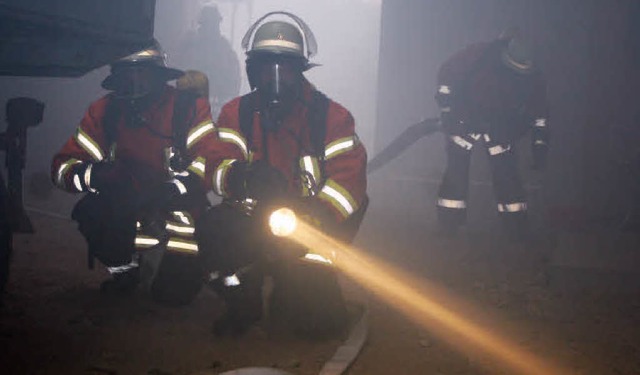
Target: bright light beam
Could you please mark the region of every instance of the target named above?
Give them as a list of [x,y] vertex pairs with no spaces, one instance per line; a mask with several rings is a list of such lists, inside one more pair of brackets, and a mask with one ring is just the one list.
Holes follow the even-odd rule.
[[[299,219],[297,227],[291,234],[289,238],[323,256],[330,259],[339,270],[375,294],[381,299],[433,333],[457,347],[468,353],[483,353],[489,355],[512,373],[531,375],[560,375],[569,374],[569,371],[548,363],[533,355],[518,348],[517,344],[499,336],[492,327],[484,328],[472,322],[434,298],[433,291],[430,296],[420,292],[418,286],[424,284],[424,282],[371,257],[352,247],[335,240]],[[439,300],[447,300],[442,296]]]

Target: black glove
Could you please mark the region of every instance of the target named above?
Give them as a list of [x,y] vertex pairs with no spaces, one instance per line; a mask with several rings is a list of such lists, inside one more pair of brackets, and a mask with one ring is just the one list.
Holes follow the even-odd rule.
[[252,198],[258,200],[269,200],[282,197],[286,194],[288,184],[286,179],[282,173],[262,160],[260,160],[252,163],[242,162],[236,162],[232,166],[228,176],[228,184],[232,197],[237,198]]
[[74,172],[78,177],[83,191],[98,192],[113,192],[118,189],[128,186],[131,182],[130,176],[121,168],[119,163],[111,162],[98,162],[96,163],[79,163],[74,168]]
[[[197,176],[190,173],[184,176],[175,176],[172,180],[166,181],[154,187],[147,191],[142,192],[138,200],[138,211],[149,211],[158,210],[165,211],[174,206],[180,206],[175,209],[187,209],[187,198],[203,192],[202,186]],[[184,202],[179,200],[185,197]]]
[[546,144],[534,144],[532,147],[532,154],[533,162],[532,169],[540,171],[545,169],[547,164],[548,152],[548,148]]

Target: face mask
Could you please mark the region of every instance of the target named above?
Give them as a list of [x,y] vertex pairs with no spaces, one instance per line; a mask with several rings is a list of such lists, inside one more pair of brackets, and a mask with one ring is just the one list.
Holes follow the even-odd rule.
[[289,62],[276,60],[259,65],[257,90],[260,92],[268,117],[277,122],[282,121],[291,110],[301,91],[301,72],[295,68],[293,64]]

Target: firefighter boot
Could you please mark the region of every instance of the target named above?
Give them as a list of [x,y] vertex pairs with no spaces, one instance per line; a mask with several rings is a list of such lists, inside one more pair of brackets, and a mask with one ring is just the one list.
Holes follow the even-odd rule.
[[226,306],[226,310],[224,314],[214,322],[213,331],[216,336],[238,336],[244,334],[251,326],[262,318],[263,307],[261,278],[256,275],[247,275],[251,277],[237,277],[235,274],[231,276],[220,278],[209,284],[225,302]]
[[140,277],[139,268],[135,267],[123,272],[113,273],[112,278],[101,283],[100,291],[105,294],[127,294],[134,291],[140,282]]

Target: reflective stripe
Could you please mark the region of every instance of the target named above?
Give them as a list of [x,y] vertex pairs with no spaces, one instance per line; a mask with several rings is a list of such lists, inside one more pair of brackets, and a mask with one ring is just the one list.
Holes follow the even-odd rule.
[[302,196],[311,196],[317,192],[317,187],[321,180],[321,176],[320,169],[318,161],[316,157],[307,155],[300,159],[300,167],[302,171],[301,181],[302,187]]
[[544,118],[539,118],[535,120],[535,122],[534,126],[537,127],[546,127],[546,119]]
[[179,225],[177,223],[173,223],[167,222],[165,226],[168,232],[169,231],[177,234],[188,235],[192,235],[195,233],[195,229],[193,226],[189,226]]
[[527,209],[527,203],[525,202],[515,202],[517,203],[503,204],[498,203],[498,211],[501,212],[515,212],[526,211]]
[[204,158],[202,157],[197,157],[190,165],[187,169],[192,172],[203,178],[204,178],[205,174],[206,166],[206,162]]
[[480,139],[482,136],[482,134],[476,133],[470,133],[469,136],[476,141]]
[[239,279],[236,274],[234,274],[230,276],[224,278],[224,285],[229,287],[232,286],[239,286],[241,283]]
[[189,254],[194,254],[198,252],[198,246],[196,242],[186,240],[173,237],[167,243],[167,250],[172,251]]
[[214,129],[214,124],[210,121],[205,121],[195,127],[190,131],[186,141],[186,147],[189,148],[200,139],[205,135],[213,131]]
[[221,128],[217,131],[219,136],[222,141],[233,143],[237,145],[242,151],[245,158],[249,157],[248,156],[248,152],[246,142],[243,136],[237,132],[231,129],[225,128]]
[[454,209],[465,209],[466,207],[466,202],[463,200],[453,200],[449,199],[439,198],[437,202],[437,205],[441,207],[449,208]]
[[56,177],[56,183],[59,187],[64,188],[65,186],[64,180],[64,176],[68,169],[72,166],[79,163],[82,163],[82,161],[73,158],[61,164],[58,170]]
[[546,145],[547,143],[543,140],[535,140],[534,143],[534,145]]
[[443,94],[447,95],[451,93],[450,87],[447,85],[440,85],[438,89],[438,92],[441,94]]
[[345,218],[352,214],[358,206],[348,191],[332,180],[328,180],[320,191],[319,198],[320,198],[325,200],[332,204]]
[[326,146],[325,151],[325,159],[329,159],[342,153],[350,150],[354,148],[357,144],[357,138],[352,136],[348,137],[345,137],[332,142]]
[[120,266],[110,267],[106,267],[109,273],[113,275],[113,274],[117,274],[126,272],[132,269],[138,268],[139,266],[138,261],[135,259],[130,262],[130,263]]
[[506,148],[501,145],[498,145],[488,148],[488,151],[491,156],[493,156],[501,154],[510,150],[511,149],[511,145],[507,145],[507,147]]
[[216,170],[214,174],[213,189],[215,193],[221,196],[226,196],[226,193],[224,189],[224,180],[225,176],[229,169],[237,160],[235,159],[224,159],[220,164]]
[[441,112],[443,112],[447,113],[451,111],[451,107],[441,107]]
[[95,160],[100,161],[104,160],[104,153],[96,142],[92,139],[79,127],[76,136],[76,138],[81,147],[91,155]]
[[473,144],[461,137],[456,135],[452,136],[451,135],[451,140],[459,146],[467,150],[471,150],[473,146]]
[[85,170],[84,175],[84,183],[89,192],[96,193],[97,191],[96,189],[91,187],[91,172],[93,167],[93,163],[90,163]]
[[149,248],[157,245],[160,243],[158,239],[140,234],[137,234],[134,243],[136,247],[141,248]]
[[300,44],[285,40],[281,39],[268,39],[270,40],[265,40],[257,42],[253,45],[252,49],[266,47],[281,47],[293,49],[299,51],[304,50]]
[[74,174],[73,179],[73,183],[76,190],[80,192],[84,191],[83,188],[80,178],[77,174]]
[[178,190],[180,195],[183,195],[187,193],[187,189],[183,182],[177,179],[174,179],[169,182],[173,183],[176,186]]
[[306,255],[305,253],[304,259],[327,264],[332,264],[334,263],[330,260],[318,254],[311,253],[307,253]]
[[181,223],[192,225],[192,222],[191,215],[187,213],[180,211],[173,211],[172,213],[173,217],[176,221],[183,222]]
[[488,134],[484,134],[484,136],[483,134],[485,142],[490,142],[491,140],[491,139]]

